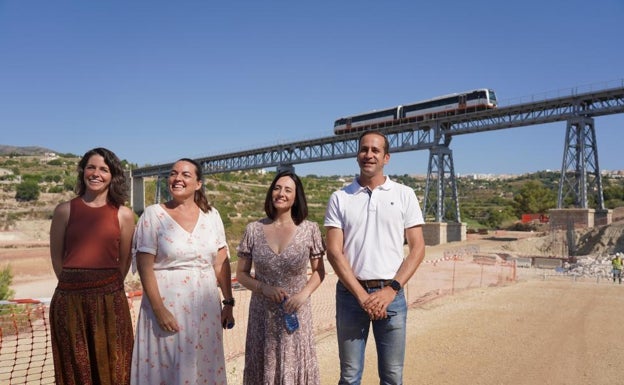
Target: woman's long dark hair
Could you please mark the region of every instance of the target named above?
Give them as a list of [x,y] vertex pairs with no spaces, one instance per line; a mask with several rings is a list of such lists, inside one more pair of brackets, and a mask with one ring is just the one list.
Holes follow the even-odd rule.
[[283,177],[288,176],[295,182],[296,191],[295,189],[295,200],[291,210],[291,215],[295,224],[298,225],[306,219],[308,215],[308,211],[307,202],[302,182],[294,172],[286,170],[278,173],[274,178],[268,190],[266,195],[264,207],[266,215],[271,219],[275,219],[277,213],[272,201],[272,192],[278,180]]
[[86,185],[84,179],[84,171],[90,158],[95,155],[102,156],[111,173],[111,181],[108,188],[107,199],[108,203],[116,207],[124,205],[129,196],[129,187],[121,162],[113,152],[105,148],[100,147],[89,150],[85,153],[79,162],[77,169],[78,173],[78,177],[74,191],[79,196],[85,195],[86,189]]
[[201,188],[195,191],[194,198],[195,203],[198,205],[203,212],[209,212],[212,208],[208,201],[204,190],[203,179],[203,174],[202,169],[198,162],[189,158],[181,158],[174,163],[177,163],[182,161],[190,163],[194,165],[197,178],[197,181],[201,182],[202,184]]

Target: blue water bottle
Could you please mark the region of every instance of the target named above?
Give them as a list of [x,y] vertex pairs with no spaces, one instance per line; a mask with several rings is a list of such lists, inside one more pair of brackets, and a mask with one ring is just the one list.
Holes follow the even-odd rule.
[[284,299],[280,304],[280,308],[284,322],[285,327],[288,333],[291,334],[299,328],[299,324],[296,312],[289,313],[285,310],[283,306],[287,299],[288,298],[284,298]]

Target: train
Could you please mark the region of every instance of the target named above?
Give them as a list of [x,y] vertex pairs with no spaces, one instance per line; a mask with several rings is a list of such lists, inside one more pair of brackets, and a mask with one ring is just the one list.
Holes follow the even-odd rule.
[[443,116],[453,115],[496,108],[497,104],[496,94],[492,89],[482,88],[459,93],[449,94],[418,102],[394,107],[341,118],[337,119],[334,124],[334,134],[339,135],[355,132],[386,127],[404,123],[421,121]]

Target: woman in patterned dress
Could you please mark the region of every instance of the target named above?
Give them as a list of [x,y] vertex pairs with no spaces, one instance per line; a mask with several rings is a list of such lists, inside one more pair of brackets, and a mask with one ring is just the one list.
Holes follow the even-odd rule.
[[[237,270],[237,280],[252,292],[250,303],[245,355],[243,385],[267,384],[300,385],[318,385],[320,381],[319,369],[316,355],[310,296],[318,288],[324,277],[323,255],[325,251],[325,245],[318,225],[306,219],[308,212],[303,186],[298,176],[291,171],[277,173],[267,192],[264,206],[267,217],[248,224],[238,249],[239,260]],[[296,313],[300,327],[293,332],[286,329],[283,313]],[[308,277],[308,264],[312,271]],[[252,265],[255,271],[253,277],[251,273]]]
[[129,385],[133,338],[132,321],[123,281],[130,267],[132,234],[134,230],[134,215],[130,208],[124,206],[128,196],[126,180],[121,162],[113,152],[104,148],[95,148],[85,153],[78,165],[78,175],[76,187],[77,197],[56,207],[53,216],[50,231],[50,250],[53,269],[59,281],[50,304],[50,323],[56,385]]
[[[135,335],[135,348],[133,353],[131,383],[148,385],[209,384],[226,384],[226,376],[222,334],[223,325],[234,324],[230,266],[223,223],[217,210],[209,205],[202,187],[201,168],[194,160],[183,158],[173,165],[168,178],[168,186],[172,199],[164,204],[155,204],[146,208],[137,225],[134,241],[135,245],[136,261],[144,292]],[[220,301],[218,285],[225,299],[223,309]]]

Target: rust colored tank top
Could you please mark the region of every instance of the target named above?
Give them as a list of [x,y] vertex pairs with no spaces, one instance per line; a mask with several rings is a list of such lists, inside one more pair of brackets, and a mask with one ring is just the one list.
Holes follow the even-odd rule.
[[118,268],[119,264],[119,249],[121,232],[118,217],[118,208],[108,204],[97,208],[87,206],[80,197],[70,200],[70,213],[65,235],[65,255],[63,261],[63,268],[94,269]]

